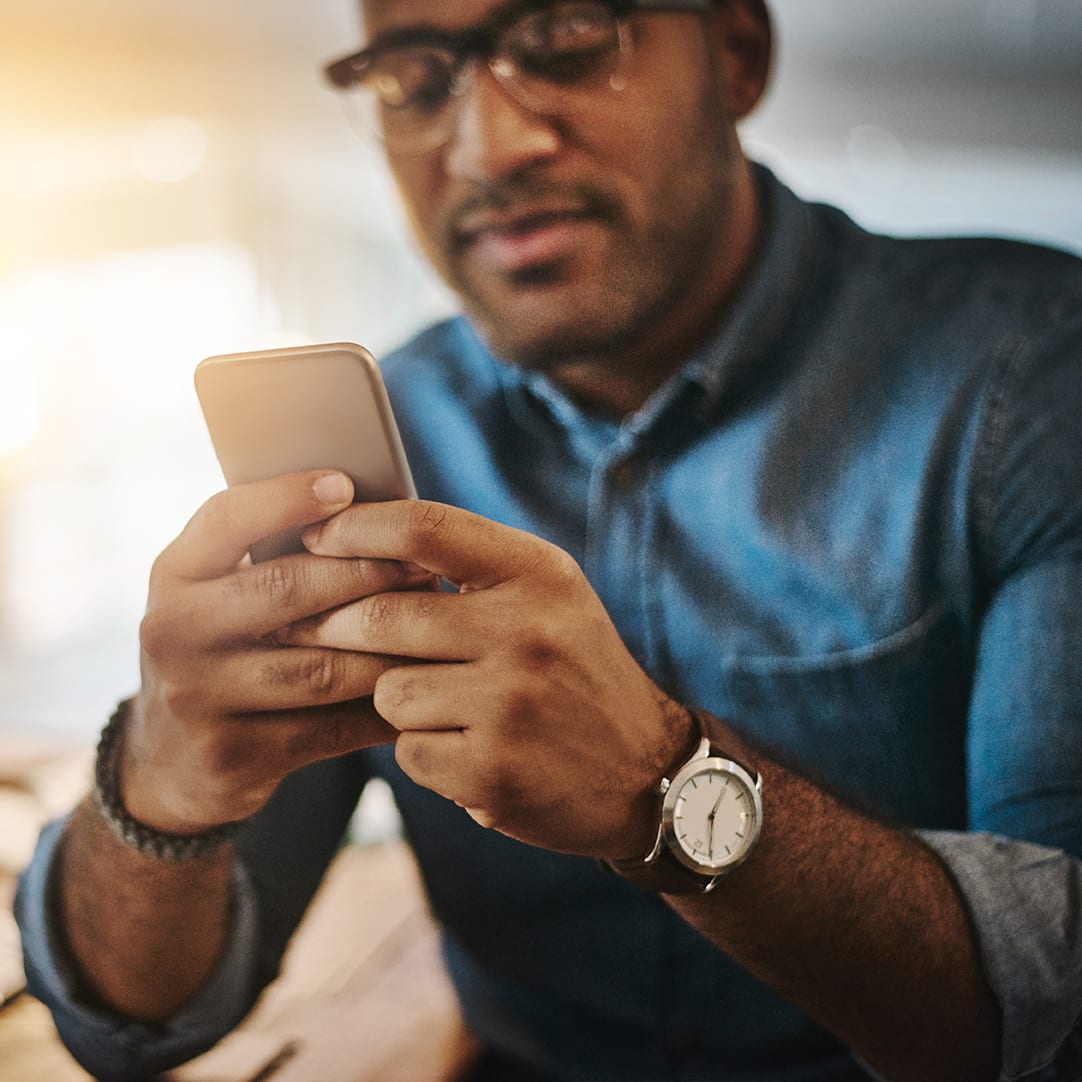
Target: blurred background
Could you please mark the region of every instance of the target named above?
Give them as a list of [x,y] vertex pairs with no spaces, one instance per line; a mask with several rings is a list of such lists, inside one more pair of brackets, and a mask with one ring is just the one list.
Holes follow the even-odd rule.
[[[319,84],[319,65],[359,43],[352,0],[0,0],[0,737],[89,744],[115,702],[137,684],[137,632],[151,560],[221,482],[192,388],[192,369],[207,354],[307,341],[356,340],[381,353],[452,304],[413,252],[380,160],[356,140],[335,98]],[[1063,0],[773,0],[779,43],[775,83],[766,104],[744,130],[750,149],[803,195],[834,201],[872,228],[914,233],[993,233],[1032,238],[1082,252],[1082,3]]]

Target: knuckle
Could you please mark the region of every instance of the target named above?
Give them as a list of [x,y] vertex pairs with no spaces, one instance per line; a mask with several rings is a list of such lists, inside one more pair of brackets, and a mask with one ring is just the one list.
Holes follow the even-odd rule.
[[263,664],[260,675],[262,684],[271,689],[287,688],[291,689],[302,688],[308,694],[320,699],[331,696],[341,688],[344,682],[342,661],[333,650],[298,651],[299,657],[288,661],[274,659]]
[[253,565],[243,577],[257,597],[269,605],[276,607],[288,605],[298,594],[300,587],[295,563],[287,560],[273,560]]
[[152,563],[149,576],[149,590],[152,596],[158,590],[162,589],[171,576],[169,569],[173,554],[175,542],[160,553]]
[[501,730],[507,738],[513,738],[522,720],[531,716],[535,709],[535,700],[530,688],[520,681],[515,681],[504,688],[501,694],[497,722],[501,720],[505,723]]
[[491,810],[483,808],[466,808],[467,814],[480,826],[486,830],[499,830],[500,825],[500,821],[497,817]]
[[160,652],[165,639],[164,630],[164,621],[159,610],[148,607],[139,624],[139,642],[142,652],[151,656],[157,656]]
[[523,643],[520,650],[520,663],[526,672],[542,672],[551,668],[557,661],[560,655],[558,644],[545,634],[537,633],[527,638]]
[[549,544],[545,550],[545,559],[547,560],[549,575],[553,584],[557,589],[569,591],[578,588],[583,579],[582,571],[577,561],[569,553],[555,545]]
[[391,717],[404,706],[414,701],[416,697],[416,682],[413,677],[402,674],[401,670],[392,669],[384,672],[377,678],[373,695],[373,703],[378,713],[385,718]]
[[365,557],[354,557],[327,562],[320,565],[320,571],[327,581],[328,586],[345,590],[355,591],[357,595],[363,595],[391,578],[390,566],[395,562]]
[[[560,661],[563,655],[563,638],[558,628],[543,621],[538,623],[522,634],[517,644],[516,655],[516,665],[519,671],[525,673],[542,673],[549,670]],[[523,699],[528,698],[526,691],[520,687],[513,690]]]
[[426,742],[418,738],[417,734],[407,732],[399,735],[395,742],[395,758],[398,765],[409,778],[420,783],[426,776],[430,756]]
[[204,502],[195,515],[193,521],[204,531],[212,536],[226,532],[234,516],[235,494],[229,488],[217,493]]
[[380,593],[367,598],[359,607],[358,616],[363,626],[362,630],[370,634],[377,634],[394,622],[399,610],[401,602],[400,596],[394,593]]
[[411,538],[423,547],[430,539],[439,537],[445,532],[448,513],[448,509],[440,504],[423,501],[416,501],[410,504],[407,526]]
[[344,681],[341,657],[333,651],[326,650],[317,652],[306,659],[301,668],[301,679],[310,691],[320,697],[332,695],[342,687]]
[[176,646],[177,638],[175,621],[170,617],[165,609],[159,606],[150,606],[146,611],[139,625],[139,639],[141,650],[150,657],[158,658],[167,657]]
[[478,787],[467,802],[469,812],[484,828],[503,832],[509,830],[514,824],[516,816],[511,809],[522,809],[521,786],[510,776],[501,772],[487,778],[484,785]]
[[519,806],[523,796],[523,788],[521,776],[506,759],[498,759],[492,765],[486,777],[485,796],[485,804],[495,813],[498,809]]
[[183,684],[173,680],[159,678],[156,682],[156,699],[167,715],[172,718],[184,717],[189,702],[189,698]]

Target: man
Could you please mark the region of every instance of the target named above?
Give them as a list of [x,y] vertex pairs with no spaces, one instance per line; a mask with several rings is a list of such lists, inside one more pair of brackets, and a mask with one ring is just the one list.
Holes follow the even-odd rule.
[[[422,501],[355,506],[342,476],[321,471],[238,488],[209,500],[155,565],[143,633],[143,689],[109,726],[99,761],[99,796],[46,833],[19,900],[32,980],[76,1054],[105,1078],[136,1078],[201,1050],[240,1018],[273,971],[369,775],[388,777],[418,855],[467,1017],[509,1079],[1067,1079],[1082,1076],[1082,965],[1077,906],[1082,850],[1082,666],[1073,601],[1081,584],[1082,267],[1062,254],[991,241],[895,242],[867,235],[833,209],[807,206],[742,156],[734,126],[760,99],[771,59],[769,20],[760,0],[666,3],[366,0],[367,51],[330,69],[336,81],[378,91],[389,158],[425,252],[462,298],[467,318],[436,327],[388,361],[385,371]],[[241,558],[258,538],[300,523],[310,553],[251,567]],[[433,575],[458,589],[429,591]]]

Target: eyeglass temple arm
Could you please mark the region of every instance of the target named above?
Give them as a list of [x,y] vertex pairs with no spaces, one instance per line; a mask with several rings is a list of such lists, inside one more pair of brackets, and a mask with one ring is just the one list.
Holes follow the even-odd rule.
[[323,75],[331,84],[340,89],[349,88],[354,82],[356,75],[356,56],[351,56],[327,65],[323,69]]

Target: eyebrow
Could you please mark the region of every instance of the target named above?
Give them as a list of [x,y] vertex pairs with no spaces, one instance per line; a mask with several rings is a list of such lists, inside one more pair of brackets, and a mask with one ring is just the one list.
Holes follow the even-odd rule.
[[[531,10],[541,10],[552,5],[557,0],[507,0],[494,8],[491,13],[471,26],[456,30],[450,30],[426,23],[394,28],[377,35],[368,42],[362,52],[378,51],[390,47],[417,44],[431,44],[450,45],[475,38],[483,28],[498,27]],[[634,11],[667,10],[682,11],[705,11],[711,8],[716,0],[618,0],[612,6],[619,13],[629,14]]]
[[386,48],[414,44],[436,44],[449,45],[476,37],[479,30],[500,25],[532,10],[539,10],[551,5],[556,0],[506,0],[491,10],[488,16],[464,28],[453,30],[422,22],[406,26],[392,28],[376,35],[365,46],[362,52],[379,51]]

